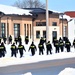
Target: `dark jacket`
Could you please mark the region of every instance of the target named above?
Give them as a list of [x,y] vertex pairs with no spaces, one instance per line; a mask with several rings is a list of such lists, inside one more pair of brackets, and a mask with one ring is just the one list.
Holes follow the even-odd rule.
[[24,46],[23,45],[19,45],[18,48],[19,51],[21,51],[25,50],[26,51]]
[[39,43],[38,47],[41,51],[42,50],[44,49],[45,51],[44,45],[40,43]]
[[52,48],[52,46],[49,41],[47,44],[46,42],[46,46],[47,50],[51,50]]
[[17,48],[14,44],[12,45],[11,46],[11,51],[16,52],[17,52],[18,49]]
[[3,51],[7,52],[6,51],[6,50],[5,46],[1,45],[0,46],[0,52]]

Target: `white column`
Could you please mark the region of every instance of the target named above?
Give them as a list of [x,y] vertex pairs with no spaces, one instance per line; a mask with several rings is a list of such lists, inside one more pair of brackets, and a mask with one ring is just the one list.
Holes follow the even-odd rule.
[[48,42],[49,36],[49,31],[48,26],[49,28],[48,23],[48,0],[46,0],[46,42]]

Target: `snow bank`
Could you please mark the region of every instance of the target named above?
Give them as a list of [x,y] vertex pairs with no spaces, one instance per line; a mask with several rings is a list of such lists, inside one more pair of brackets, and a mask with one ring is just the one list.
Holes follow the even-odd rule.
[[[25,56],[21,58],[16,57],[18,58],[12,57],[8,57],[0,58],[0,67],[8,66],[12,65],[23,64],[36,63],[42,61],[54,60],[63,59],[70,58],[74,58],[75,57],[75,53],[57,53],[59,54],[47,55],[40,55],[42,56],[35,54],[37,55],[33,56],[28,55],[30,56]],[[64,56],[63,57],[63,55],[64,55]],[[37,59],[36,60],[36,58],[37,58]]]
[[17,7],[4,5],[0,4],[0,11],[4,13],[5,14],[13,14],[24,15],[24,14],[27,15],[32,15],[28,12],[30,12],[30,10],[27,10],[21,9]]
[[24,75],[32,75],[31,72],[27,72],[29,73],[21,74]]
[[75,69],[73,68],[66,68],[57,75],[75,75]]

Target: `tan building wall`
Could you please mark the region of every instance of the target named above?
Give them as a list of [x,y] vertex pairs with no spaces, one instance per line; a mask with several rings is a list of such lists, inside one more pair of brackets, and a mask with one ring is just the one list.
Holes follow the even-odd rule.
[[[56,31],[57,33],[57,39],[59,39],[59,37],[62,37],[62,34],[60,34],[62,27],[60,30],[61,25],[60,27],[60,22],[59,15],[57,14],[49,14],[49,39],[52,43],[53,34],[52,36],[53,31]],[[35,21],[34,22],[34,40],[39,41],[39,39],[42,37],[43,37],[43,31],[46,31],[46,26],[36,26],[36,22],[46,22],[46,15],[44,14],[39,14]],[[36,38],[36,31],[40,31],[40,38],[38,38]],[[55,22],[57,23],[57,26],[52,26],[52,23]]]
[[[27,17],[26,15],[26,17],[20,16],[5,16],[1,18],[1,23],[5,23],[5,25],[6,29],[5,27],[6,33],[6,37],[7,35],[7,22],[9,25],[8,24],[9,32],[8,33],[10,36],[11,34],[14,40],[14,24],[20,24],[20,34],[22,38],[23,42],[25,38],[25,26],[23,25],[26,25],[26,36],[27,34],[27,29],[29,29],[28,34],[30,39],[31,39],[30,36],[30,30],[31,30],[32,33],[32,18],[31,17]],[[28,26],[29,28],[27,28],[27,24]],[[31,29],[30,29],[30,25],[31,25]],[[31,35],[32,37],[32,34]]]
[[[1,22],[1,23],[5,23],[6,37],[7,35],[7,28],[10,28],[9,29],[8,33],[10,36],[11,34],[14,40],[14,26],[15,22],[16,24],[20,24],[20,34],[22,38],[22,41],[24,41],[25,37],[25,35],[28,35],[31,41],[32,39],[32,24],[33,26],[34,40],[35,41],[39,41],[42,36],[43,38],[43,31],[46,31],[46,26],[36,26],[37,21],[38,22],[43,23],[41,22],[46,22],[46,15],[44,14],[39,14],[37,18],[36,18],[34,22],[32,21],[32,17],[30,16],[17,16],[19,15],[15,16],[14,15],[12,16],[6,16],[2,17]],[[57,32],[57,39],[59,39],[59,37],[62,37],[62,20],[59,19],[59,15],[57,14],[49,14],[49,20],[48,18],[49,22],[49,39],[52,43],[53,33],[53,31]],[[63,23],[63,27],[66,26],[68,27],[67,20],[64,20]],[[40,31],[40,37],[38,38],[36,38],[36,31]],[[52,26],[52,23],[55,22],[57,23],[57,26]],[[68,28],[66,28],[66,33],[68,37]],[[7,27],[7,22],[9,26]],[[26,30],[25,28],[26,26]]]
[[[62,25],[62,20],[60,20],[60,32],[61,38],[63,36],[64,37],[68,37],[68,24],[66,18],[64,21],[63,19],[63,23]],[[66,26],[66,31],[65,29]],[[62,31],[62,29],[63,29],[63,30]]]

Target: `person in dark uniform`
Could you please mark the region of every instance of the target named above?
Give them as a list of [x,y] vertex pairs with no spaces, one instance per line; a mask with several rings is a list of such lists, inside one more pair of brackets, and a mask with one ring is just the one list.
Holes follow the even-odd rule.
[[62,53],[64,50],[64,43],[62,39],[59,39],[59,47],[61,50]]
[[39,51],[39,55],[43,54],[42,55],[44,54],[43,50],[45,50],[44,46],[41,41],[38,45]]
[[63,37],[64,44],[67,40],[69,40],[68,37]]
[[41,36],[40,43],[43,44],[46,42],[46,39],[42,37]]
[[23,49],[26,53],[25,47],[21,44],[23,43],[21,41],[18,46],[18,49],[20,54],[20,58],[23,57]]
[[0,36],[0,44],[2,39]]
[[25,44],[28,44],[29,40],[28,36],[26,36],[25,39]]
[[5,57],[6,49],[3,42],[2,42],[0,46],[0,57]]
[[73,46],[75,49],[75,38],[73,41]]
[[52,51],[52,44],[51,46],[50,42],[49,40],[46,44],[47,54],[48,55],[49,51],[51,55],[52,54],[51,49]]
[[15,40],[14,40],[17,46],[18,40],[18,39],[19,38],[15,37]]
[[59,39],[59,42],[63,41],[62,40],[61,36]]
[[30,46],[28,51],[30,51],[31,48],[31,53],[33,57],[35,55],[35,51],[37,51],[37,49],[35,45],[34,46],[34,42],[32,42],[32,44]]
[[3,38],[4,43],[6,44],[6,41],[7,39],[5,35]]
[[11,57],[15,56],[15,58],[18,51],[17,47],[16,46],[14,42],[11,46]]
[[53,37],[53,45],[56,43],[57,39],[56,37]]
[[9,44],[12,44],[12,36],[10,34],[9,39]]
[[70,51],[71,44],[69,40],[66,40],[65,45],[66,50],[67,48],[67,52],[71,52]]
[[56,51],[56,53],[59,53],[59,41],[57,39],[56,42],[54,44]]
[[21,43],[22,43],[22,40],[21,36],[18,36],[18,42]]

